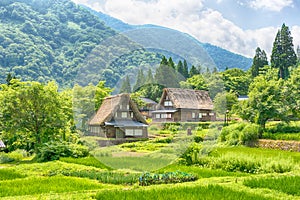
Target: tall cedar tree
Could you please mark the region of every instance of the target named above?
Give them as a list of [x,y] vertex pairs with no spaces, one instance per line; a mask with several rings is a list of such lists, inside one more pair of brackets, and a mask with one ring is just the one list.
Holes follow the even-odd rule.
[[191,77],[193,77],[195,75],[200,74],[199,70],[193,65],[192,66],[190,70],[189,75]]
[[123,80],[120,90],[119,94],[120,93],[131,93],[131,87],[130,82],[128,74],[125,78],[125,80]]
[[[176,88],[179,87],[179,82],[177,74],[174,68],[170,66],[168,61],[168,65],[165,65],[166,59],[167,58],[163,57],[160,65],[156,70],[155,77],[155,81],[156,83],[165,87],[172,87]],[[173,62],[171,58],[171,63]]]
[[189,78],[189,75],[187,62],[188,61],[184,60],[183,65],[183,75],[185,78]]
[[257,47],[255,55],[253,59],[253,63],[250,69],[251,73],[251,74],[253,78],[259,75],[260,69],[261,69],[266,65],[268,65],[268,62],[266,54],[264,50],[262,50],[258,47]]
[[169,57],[168,64],[168,66],[173,67],[171,68],[175,69],[175,65],[171,57]]
[[273,46],[271,58],[271,65],[273,68],[277,68],[279,69],[278,74],[279,74],[279,78],[286,79],[289,77],[289,67],[293,66],[297,63],[297,58],[294,49],[293,43],[293,39],[290,32],[288,27],[284,23],[281,28],[281,30],[278,30]]
[[298,44],[297,49],[297,54],[298,62],[300,65],[300,46]]
[[137,79],[135,84],[133,88],[133,90],[134,92],[140,88],[141,86],[145,84],[145,77],[143,73],[143,71],[141,68],[138,72]]
[[183,72],[184,74],[183,64],[181,60],[180,59],[177,65],[177,69],[176,67],[177,72],[183,76],[184,75]]
[[154,83],[154,80],[151,68],[149,68],[147,74],[145,84],[149,84]]

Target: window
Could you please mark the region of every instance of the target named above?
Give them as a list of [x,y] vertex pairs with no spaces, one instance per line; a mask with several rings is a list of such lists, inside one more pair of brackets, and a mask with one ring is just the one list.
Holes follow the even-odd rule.
[[202,116],[207,116],[207,113],[202,113]]
[[165,119],[169,119],[172,118],[172,114],[161,114],[161,118]]
[[122,112],[121,115],[122,118],[127,118],[127,112]]
[[134,136],[134,130],[132,129],[126,129],[125,131],[125,135],[128,136]]
[[199,118],[202,118],[202,113],[199,113]]
[[143,130],[141,129],[135,129],[134,131],[134,135],[137,136],[142,136],[143,134]]
[[192,118],[196,118],[196,113],[192,113]]
[[127,110],[129,110],[129,104],[127,104]]
[[167,118],[172,118],[172,114],[167,114]]
[[125,135],[128,136],[142,136],[143,134],[143,130],[141,129],[126,129],[125,131]]
[[160,115],[161,114],[157,114],[156,113],[155,118],[159,119],[160,117],[161,119]]
[[214,113],[209,113],[209,116],[214,116]]
[[131,118],[133,118],[133,112],[130,113]]
[[164,104],[164,106],[173,106],[172,102],[170,101],[165,101]]

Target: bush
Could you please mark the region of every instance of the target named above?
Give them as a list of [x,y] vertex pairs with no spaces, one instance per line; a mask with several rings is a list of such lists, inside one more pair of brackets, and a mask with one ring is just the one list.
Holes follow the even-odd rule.
[[3,163],[7,163],[15,161],[14,160],[14,159],[10,157],[7,153],[1,152],[0,153],[0,163],[2,164]]
[[146,173],[142,174],[139,178],[139,185],[144,186],[152,185],[157,184],[179,183],[184,182],[193,181],[197,180],[197,177],[191,174],[190,174],[183,172],[177,171],[175,172],[168,172],[161,174],[156,174]]
[[58,143],[47,143],[42,146],[39,150],[39,152],[37,155],[37,159],[40,161],[46,161],[57,160],[61,157],[75,157],[73,158],[83,157],[87,156],[89,154],[88,149],[86,146],[75,144],[64,142],[60,142],[62,143],[56,142]]
[[219,140],[221,142],[225,142],[229,145],[241,145],[239,144],[245,145],[249,145],[254,143],[258,138],[261,131],[261,130],[259,126],[255,124],[243,123],[238,123],[223,128],[220,135]]
[[0,152],[0,163],[7,163],[15,161],[19,161],[26,157],[27,157],[27,152],[24,150],[16,149],[18,150],[13,151],[9,153]]
[[274,126],[267,128],[267,132],[272,133],[299,133],[300,131],[300,127],[298,126],[294,126],[284,123],[279,123]]

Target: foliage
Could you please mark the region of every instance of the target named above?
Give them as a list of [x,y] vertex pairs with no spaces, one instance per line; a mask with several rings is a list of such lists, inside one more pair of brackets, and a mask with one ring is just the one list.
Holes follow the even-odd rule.
[[278,69],[278,77],[283,79],[287,79],[289,76],[289,67],[293,67],[296,63],[297,62],[297,58],[296,54],[294,50],[293,39],[291,36],[291,33],[288,27],[284,24],[283,24],[280,30],[278,30],[273,46],[271,58],[271,66],[274,68]]
[[56,142],[54,143],[46,143],[41,146],[37,155],[37,159],[40,161],[46,161],[57,160],[61,157],[72,157],[76,158],[83,157],[87,156],[89,154],[88,149],[87,147],[78,144],[74,144],[65,142],[58,143],[60,142]]
[[272,177],[256,178],[246,179],[243,184],[248,187],[255,188],[266,188],[283,192],[291,195],[300,196],[300,176],[282,176],[278,177]]
[[264,129],[267,120],[276,118],[277,119],[287,120],[287,113],[288,109],[287,104],[284,104],[284,97],[281,89],[283,85],[283,81],[276,78],[275,71],[271,69],[267,73],[266,75],[261,75],[257,76],[251,84],[249,90],[249,99],[243,102],[240,110],[242,111],[238,114],[245,119],[249,120],[259,125]]
[[198,75],[195,75],[189,78],[184,82],[185,81],[180,82],[180,87],[183,88],[199,90],[208,90],[207,80],[203,77],[205,76],[201,74],[196,74]]
[[254,78],[260,74],[260,70],[266,65],[268,65],[268,62],[266,54],[264,50],[262,50],[258,47],[257,47],[254,58],[253,59],[253,63],[250,69],[251,74],[253,78]]
[[129,77],[128,74],[122,82],[121,87],[119,93],[131,93],[132,89],[131,88],[130,79],[129,81]]
[[1,85],[0,96],[0,105],[2,109],[0,117],[0,126],[2,130],[2,137],[9,151],[11,151],[20,148],[28,150],[26,151],[33,150],[38,153],[38,147],[44,143],[51,141],[64,140],[68,139],[72,141],[72,135],[74,135],[73,128],[74,123],[71,108],[65,105],[71,105],[71,99],[58,92],[58,87],[53,81],[45,85],[37,82],[21,82],[18,80],[14,79],[10,85]]
[[214,103],[214,110],[219,114],[224,114],[228,111],[229,112],[231,111],[233,106],[238,103],[238,99],[236,95],[237,94],[235,94],[231,92],[222,92],[217,94],[213,101]]
[[290,112],[295,116],[298,117],[300,117],[300,106],[299,108],[300,102],[300,96],[299,92],[300,88],[300,68],[299,66],[295,69],[293,69],[289,78],[287,81],[285,81],[283,92],[284,97],[285,95],[284,102],[284,103],[288,105],[289,107]]
[[193,181],[197,180],[197,177],[191,174],[179,171],[174,171],[176,172],[168,172],[161,174],[152,174],[148,172],[142,174],[139,178],[139,185],[143,186],[147,186],[157,184],[162,184],[179,183]]
[[240,145],[238,144],[245,145],[250,145],[257,141],[258,138],[261,132],[261,130],[259,126],[255,124],[245,123],[238,123],[236,124],[230,125],[222,128],[222,130],[219,139],[221,142],[225,142],[230,145]]
[[251,81],[249,73],[237,68],[232,68],[234,69],[228,69],[223,72],[220,73],[221,77],[222,80],[226,91],[235,93],[238,95],[245,95],[248,93],[248,89]]

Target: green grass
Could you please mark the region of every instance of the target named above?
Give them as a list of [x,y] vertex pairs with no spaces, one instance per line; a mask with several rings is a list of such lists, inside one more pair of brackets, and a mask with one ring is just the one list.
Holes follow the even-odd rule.
[[263,133],[263,139],[281,140],[285,140],[300,141],[300,133]]
[[171,200],[182,199],[197,200],[201,199],[210,200],[222,199],[231,200],[229,199],[236,200],[242,200],[240,199],[249,200],[254,200],[267,199],[259,195],[250,194],[242,191],[237,191],[217,185],[209,185],[207,186],[198,186],[192,187],[178,186],[158,188],[158,187],[147,189],[125,190],[121,191],[119,190],[115,190],[99,192],[96,196],[97,200],[123,199],[130,200],[134,200],[138,199],[145,200],[151,199],[160,200],[173,199]]
[[20,178],[25,178],[26,176],[26,175],[15,172],[15,170],[6,168],[2,168],[1,170],[0,168],[0,181],[5,180],[10,180]]
[[105,171],[101,172],[92,170],[85,170],[81,171],[74,171],[70,172],[66,171],[61,172],[62,175],[69,176],[73,176],[77,177],[93,179],[98,181],[102,183],[115,184],[121,184],[132,185],[138,182],[139,176],[142,174],[138,173],[121,172],[117,172]]
[[74,191],[88,190],[104,188],[103,184],[98,183],[94,181],[86,179],[71,177],[64,177],[57,176],[53,177],[33,177],[22,179],[3,181],[0,182],[0,197],[11,196],[30,195],[34,194],[51,193],[60,193]]
[[70,157],[66,158],[60,158],[60,161],[68,163],[73,163],[87,166],[91,166],[102,169],[110,169],[110,168],[102,163],[97,159],[95,157],[89,156],[91,157],[78,158],[74,158]]
[[272,177],[256,178],[252,178],[244,181],[244,185],[253,188],[266,188],[279,191],[292,195],[300,196],[300,176],[282,176],[278,177]]

